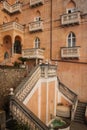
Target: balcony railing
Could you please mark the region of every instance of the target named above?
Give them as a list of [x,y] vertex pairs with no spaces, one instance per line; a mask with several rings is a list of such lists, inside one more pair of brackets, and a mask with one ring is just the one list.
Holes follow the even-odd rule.
[[33,48],[31,49],[23,49],[22,52],[22,57],[30,59],[36,59],[36,58],[40,59],[44,59],[44,50],[42,49]]
[[39,5],[43,5],[44,4],[44,0],[30,0],[30,7],[31,7]]
[[76,47],[78,46],[74,47],[62,47],[61,50],[61,58],[79,58],[80,56],[79,48],[81,47]]
[[41,66],[41,77],[46,77],[44,78],[53,77],[57,76],[57,67],[55,65],[43,64]]
[[62,15],[61,18],[61,24],[63,25],[76,24],[80,24],[80,12],[72,12],[74,13],[66,14]]
[[0,32],[8,31],[13,30],[17,30],[23,32],[24,30],[24,26],[16,22],[10,22],[0,25]]
[[16,3],[12,5],[11,5],[5,1],[3,3],[3,9],[9,13],[12,14],[17,12],[21,12],[21,4],[20,3]]
[[37,21],[29,23],[29,30],[30,32],[41,31],[43,30],[43,21]]

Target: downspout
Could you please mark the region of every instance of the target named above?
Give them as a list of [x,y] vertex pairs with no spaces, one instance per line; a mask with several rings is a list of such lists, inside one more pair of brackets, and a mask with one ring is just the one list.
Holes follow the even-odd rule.
[[83,64],[87,64],[87,62],[80,62],[67,60],[59,59],[53,59],[52,56],[52,39],[53,41],[52,37],[53,39],[52,33],[53,29],[52,28],[52,9],[53,11],[52,4],[52,0],[51,1],[50,5],[51,3],[50,10],[50,60],[52,61],[59,62],[63,62],[72,63]]

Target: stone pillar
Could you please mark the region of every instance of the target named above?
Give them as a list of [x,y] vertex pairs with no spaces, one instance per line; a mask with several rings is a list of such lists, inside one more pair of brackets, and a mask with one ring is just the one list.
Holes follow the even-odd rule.
[[14,48],[15,38],[13,36],[12,43],[12,57],[14,54]]
[[6,127],[5,121],[6,123],[5,111],[0,110],[0,130],[5,130],[5,125]]

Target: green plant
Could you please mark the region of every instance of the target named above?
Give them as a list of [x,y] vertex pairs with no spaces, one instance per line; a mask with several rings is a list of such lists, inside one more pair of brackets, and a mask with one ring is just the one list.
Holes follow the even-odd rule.
[[24,62],[28,60],[27,58],[19,57],[18,60],[19,60],[23,63],[22,64],[24,64]]
[[16,61],[13,63],[14,67],[15,67],[19,68],[20,64],[20,63]]
[[11,130],[30,130],[30,127],[26,124],[19,123],[15,120],[13,124],[13,129]]

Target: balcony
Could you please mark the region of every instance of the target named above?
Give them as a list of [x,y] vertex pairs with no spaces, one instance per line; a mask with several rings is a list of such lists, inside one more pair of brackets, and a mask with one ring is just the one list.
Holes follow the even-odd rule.
[[74,47],[61,47],[61,58],[79,58],[80,56],[79,48],[81,47],[76,46]]
[[61,25],[66,26],[64,25],[69,25],[80,24],[80,19],[81,21],[80,16],[80,12],[72,12],[74,13],[65,14],[61,16]]
[[0,32],[10,31],[11,30],[18,30],[16,31],[24,32],[24,26],[16,22],[10,22],[0,25]]
[[33,48],[31,49],[23,49],[22,52],[22,56],[23,58],[34,59],[44,59],[44,50],[42,49]]
[[30,32],[43,31],[43,21],[37,21],[29,23],[29,30]]
[[43,5],[44,4],[44,0],[30,0],[30,7],[34,7],[39,5]]
[[12,5],[11,5],[5,1],[3,3],[3,11],[4,9],[7,13],[12,14],[19,12],[21,12],[21,4],[20,3],[16,3]]

